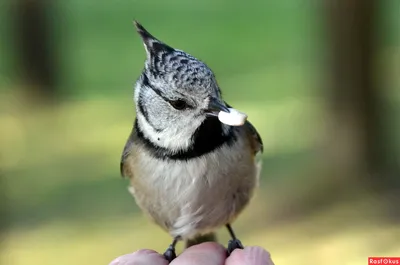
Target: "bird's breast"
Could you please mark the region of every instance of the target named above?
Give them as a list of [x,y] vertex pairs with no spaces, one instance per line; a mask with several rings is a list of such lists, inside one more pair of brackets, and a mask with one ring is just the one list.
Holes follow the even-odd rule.
[[248,202],[257,183],[257,170],[253,158],[248,150],[248,146],[244,140],[229,146],[224,146],[206,155],[188,160],[164,160],[154,157],[143,149],[138,148],[133,154],[132,169],[134,177],[131,179],[132,191],[138,205],[158,224],[166,229],[173,235],[188,235],[197,231],[204,230],[223,225],[239,213]]

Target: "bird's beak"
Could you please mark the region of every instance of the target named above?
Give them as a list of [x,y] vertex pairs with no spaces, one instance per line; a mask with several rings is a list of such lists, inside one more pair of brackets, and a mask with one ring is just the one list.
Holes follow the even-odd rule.
[[219,112],[221,111],[225,112],[230,113],[230,110],[222,103],[218,99],[214,98],[210,98],[210,100],[208,106],[206,110],[206,114],[209,116],[218,117]]

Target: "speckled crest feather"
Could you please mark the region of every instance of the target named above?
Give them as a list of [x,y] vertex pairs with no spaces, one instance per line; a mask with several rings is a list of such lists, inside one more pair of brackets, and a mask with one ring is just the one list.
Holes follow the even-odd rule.
[[205,92],[214,86],[219,90],[213,71],[202,61],[187,53],[178,49],[175,49],[161,41],[148,32],[142,25],[135,21],[136,28],[143,41],[147,54],[145,73],[150,80],[157,80],[165,82],[174,88],[184,88],[192,93],[194,89],[198,93],[203,91]]

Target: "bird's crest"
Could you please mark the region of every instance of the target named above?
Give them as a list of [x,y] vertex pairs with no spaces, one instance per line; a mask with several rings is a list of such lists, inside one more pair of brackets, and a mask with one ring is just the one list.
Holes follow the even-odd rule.
[[142,39],[144,46],[149,58],[152,54],[153,55],[157,54],[161,52],[170,52],[174,51],[174,49],[168,45],[161,41],[155,37],[144,28],[138,21],[134,20],[134,25],[136,29],[136,30]]

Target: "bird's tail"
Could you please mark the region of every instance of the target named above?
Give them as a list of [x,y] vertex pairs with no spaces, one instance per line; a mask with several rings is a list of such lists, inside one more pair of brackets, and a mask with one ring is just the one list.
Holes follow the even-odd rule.
[[206,242],[218,242],[216,234],[213,232],[210,233],[201,235],[198,235],[191,239],[185,241],[185,248],[189,248],[191,246],[199,244]]

